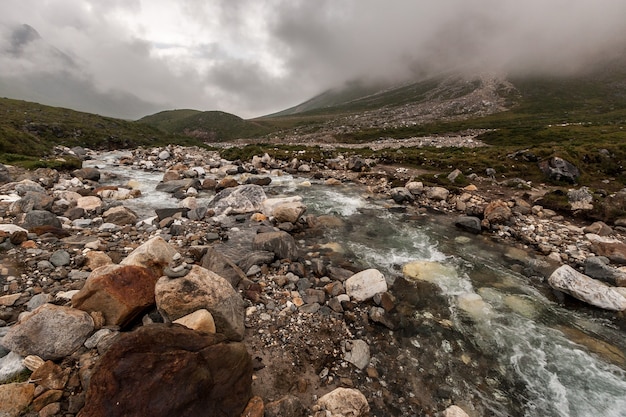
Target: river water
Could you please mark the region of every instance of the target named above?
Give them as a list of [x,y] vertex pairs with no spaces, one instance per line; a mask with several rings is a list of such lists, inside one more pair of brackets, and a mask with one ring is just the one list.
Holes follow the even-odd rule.
[[[344,220],[345,227],[328,231],[322,240],[340,245],[360,266],[380,269],[391,284],[400,275],[402,266],[410,262],[425,261],[439,266],[430,279],[445,300],[452,325],[462,336],[462,343],[469,343],[491,361],[485,371],[506,381],[511,392],[502,392],[500,386],[492,390],[470,385],[469,390],[486,403],[482,408],[492,415],[504,416],[513,415],[535,416],[618,417],[626,415],[626,373],[623,360],[626,349],[624,334],[612,323],[610,315],[580,306],[574,308],[561,306],[542,281],[549,274],[550,266],[530,255],[511,250],[484,237],[462,234],[444,221],[433,220],[432,216],[410,215],[399,210],[390,210],[390,201],[377,201],[364,195],[364,190],[356,185],[328,186],[314,182],[309,186],[300,185],[306,180],[286,175],[274,178],[267,193],[278,195],[302,195],[310,213],[318,215],[333,215]],[[163,173],[132,170],[114,163],[119,154],[105,154],[101,160],[86,163],[116,175],[108,181],[119,185],[132,178],[141,184],[142,197],[124,203],[144,217],[152,216],[154,207],[172,207],[178,203],[168,195],[153,191]],[[418,360],[420,341],[416,337],[414,354]],[[449,341],[441,340],[444,351]]]

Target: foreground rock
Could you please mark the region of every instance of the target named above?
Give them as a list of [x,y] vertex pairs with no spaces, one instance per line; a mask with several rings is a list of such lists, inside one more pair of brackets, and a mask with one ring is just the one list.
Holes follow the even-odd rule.
[[239,341],[243,339],[244,329],[244,306],[242,298],[233,288],[228,281],[215,273],[199,266],[194,265],[185,277],[171,279],[165,276],[159,279],[156,285],[155,291],[157,308],[167,320],[173,321],[201,309],[206,309],[213,317],[215,323],[216,331],[225,335],[228,339]]
[[67,307],[58,306],[50,304],[44,304],[13,326],[2,341],[3,345],[9,349],[23,356],[36,355],[46,360],[49,359],[53,360],[62,358],[69,355],[81,346],[94,329],[94,322],[90,315],[83,311]]
[[105,319],[105,324],[124,327],[144,311],[155,303],[154,288],[158,278],[147,268],[129,265],[117,265],[113,264],[100,267],[92,271],[81,290],[72,299],[72,306],[88,312],[101,312]]
[[370,408],[364,395],[356,389],[338,388],[321,397],[316,404],[316,408],[320,410],[314,416],[321,417],[330,415],[332,417],[358,417],[368,415]]
[[626,298],[613,288],[599,281],[593,279],[579,272],[567,265],[563,265],[553,272],[549,278],[548,282],[553,288],[566,293],[580,300],[600,308],[616,311],[621,311],[626,310]]
[[250,356],[242,343],[224,343],[219,335],[202,335],[178,325],[153,324],[142,327],[133,332],[121,335],[102,358],[94,372],[87,393],[85,406],[77,416],[82,417],[128,417],[132,416],[171,417],[214,416],[239,417],[251,397],[252,367]]
[[346,294],[356,301],[364,301],[376,295],[376,294],[386,292],[388,288],[384,275],[379,271],[375,269],[368,269],[355,274],[346,280],[345,284]]

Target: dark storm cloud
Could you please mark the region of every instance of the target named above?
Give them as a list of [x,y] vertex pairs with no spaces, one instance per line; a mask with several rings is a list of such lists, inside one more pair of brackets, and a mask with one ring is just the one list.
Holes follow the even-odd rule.
[[[549,73],[566,74],[586,70],[626,51],[626,2],[622,0],[456,0],[427,1],[405,0],[191,0],[179,1],[157,0],[52,0],[4,0],[0,7],[0,95],[19,94],[24,98],[39,97],[43,101],[102,113],[133,118],[161,109],[174,108],[220,109],[246,117],[270,113],[295,105],[324,90],[354,80],[403,80],[445,72]],[[41,33],[41,38],[24,28],[25,22]]]

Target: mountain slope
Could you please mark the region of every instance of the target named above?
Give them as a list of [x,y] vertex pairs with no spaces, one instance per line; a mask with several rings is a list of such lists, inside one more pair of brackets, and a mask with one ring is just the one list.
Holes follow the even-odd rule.
[[218,142],[240,138],[249,138],[262,136],[272,131],[269,127],[255,121],[247,121],[233,114],[219,111],[208,111],[202,112],[194,110],[172,110],[157,113],[140,119],[137,123],[149,125],[171,134],[184,135],[208,141]]
[[114,149],[175,143],[198,145],[201,141],[186,137],[175,137],[148,125],[55,107],[25,101],[0,98],[0,153],[39,156],[46,155],[55,145],[80,146],[101,149]]

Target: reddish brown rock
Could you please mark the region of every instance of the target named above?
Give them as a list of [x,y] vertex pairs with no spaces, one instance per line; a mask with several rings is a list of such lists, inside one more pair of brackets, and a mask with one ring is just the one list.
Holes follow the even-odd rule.
[[24,383],[0,384],[0,416],[7,417],[16,417],[21,415],[23,413],[33,400],[35,387],[34,384]]
[[155,295],[154,290],[158,277],[150,270],[140,266],[111,264],[97,268],[90,274],[83,287],[72,299],[72,306],[87,312],[101,312],[104,316],[106,325],[118,325],[123,327],[155,303]]
[[78,417],[161,417],[199,417],[210,416],[239,417],[251,398],[252,364],[244,343],[224,343],[220,335],[202,335],[178,325],[152,324],[121,335],[102,358],[93,373],[87,392],[85,407],[79,412]]
[[264,417],[264,411],[265,413],[264,404],[262,398],[257,396],[251,398],[248,404],[241,415],[241,417]]
[[51,361],[46,361],[34,371],[30,378],[30,380],[37,381],[37,385],[41,386],[49,390],[60,390],[64,389],[68,381],[70,372],[69,368],[63,368]]
[[485,207],[484,212],[484,219],[486,220],[491,224],[500,224],[505,223],[512,217],[512,212],[507,203],[501,200],[497,200],[490,203]]
[[63,390],[49,390],[44,392],[33,400],[32,407],[35,411],[39,411],[48,405],[54,403],[58,402],[61,398],[63,394]]

